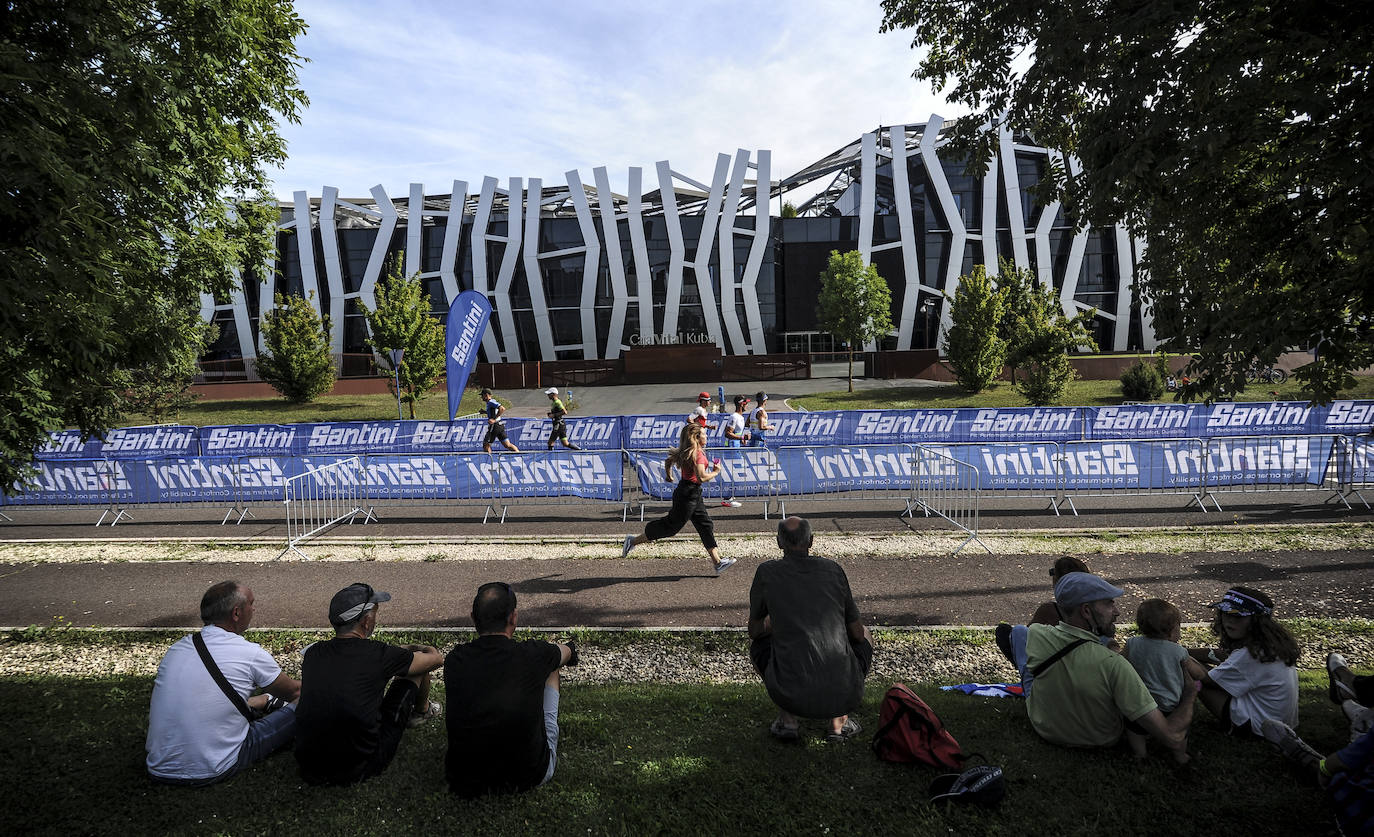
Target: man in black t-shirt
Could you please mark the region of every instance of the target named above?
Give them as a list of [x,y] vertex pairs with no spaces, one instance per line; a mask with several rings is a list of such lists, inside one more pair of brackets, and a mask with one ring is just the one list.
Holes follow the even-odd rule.
[[448,704],[446,774],[452,791],[463,797],[523,791],[550,781],[557,760],[560,667],[577,663],[575,646],[535,640],[517,642],[512,638],[517,624],[516,594],[505,582],[492,582],[480,586],[471,610],[478,637],[449,651],[444,671]]
[[427,645],[395,646],[369,639],[376,627],[379,605],[390,600],[389,593],[375,591],[365,583],[355,583],[337,593],[330,602],[329,619],[336,632],[335,638],[308,646],[302,661],[302,675],[313,678],[309,688],[302,687],[297,713],[297,737],[295,753],[302,778],[308,783],[342,785],[361,781],[382,772],[393,759],[407,725],[440,715],[440,705],[429,701],[430,673],[444,663],[444,654]]

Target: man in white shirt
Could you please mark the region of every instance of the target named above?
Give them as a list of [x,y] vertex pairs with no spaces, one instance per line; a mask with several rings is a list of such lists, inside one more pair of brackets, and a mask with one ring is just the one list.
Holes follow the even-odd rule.
[[[169,784],[200,786],[225,780],[294,740],[295,704],[300,692],[300,682],[286,675],[265,648],[242,637],[254,618],[254,592],[233,580],[212,585],[201,600],[201,618],[205,626],[198,635],[227,684],[240,697],[244,710],[218,685],[195,645],[196,633],[182,638],[171,646],[160,662],[151,700],[146,748],[148,774],[155,780]],[[285,702],[285,705],[250,723],[244,712],[255,715],[269,708],[269,702]],[[266,693],[250,696],[258,690]]]
[[711,404],[709,392],[702,392],[698,394],[697,404],[687,418],[688,423],[694,422],[698,424],[708,431],[716,429],[718,425],[709,423],[708,418]]

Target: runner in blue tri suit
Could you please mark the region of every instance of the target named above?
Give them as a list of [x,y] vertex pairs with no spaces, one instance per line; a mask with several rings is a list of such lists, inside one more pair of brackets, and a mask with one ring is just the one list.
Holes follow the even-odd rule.
[[766,408],[768,395],[761,391],[755,394],[757,406],[752,413],[749,422],[752,426],[752,433],[749,444],[753,446],[765,446],[766,432],[774,429],[774,425],[769,423]]
[[484,452],[490,453],[492,444],[498,439],[508,451],[519,452],[518,448],[507,438],[505,426],[501,418],[505,411],[505,406],[495,399],[490,389],[485,388],[481,390],[480,395],[484,402],[484,409],[487,416],[488,428],[484,438],[482,447]]

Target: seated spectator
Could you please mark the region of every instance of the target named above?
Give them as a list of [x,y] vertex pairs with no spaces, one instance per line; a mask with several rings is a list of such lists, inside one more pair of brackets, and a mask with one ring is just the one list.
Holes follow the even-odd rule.
[[[208,785],[229,778],[291,742],[295,733],[295,705],[301,682],[286,676],[270,654],[260,646],[243,638],[254,616],[254,592],[234,580],[212,585],[201,598],[200,613],[204,626],[198,635],[185,636],[170,647],[159,664],[151,699],[146,746],[146,767],[151,778],[163,783],[193,786]],[[223,687],[208,667],[212,663],[223,680]],[[208,664],[197,646],[197,637],[209,660]],[[265,689],[265,694],[252,695],[257,689]]]
[[578,664],[575,646],[535,640],[517,642],[513,638],[518,619],[516,594],[507,583],[494,581],[480,586],[471,607],[477,639],[454,647],[449,653],[444,669],[448,706],[446,772],[451,791],[463,797],[523,791],[549,782],[555,771],[559,738],[560,667]]
[[1263,720],[1272,719],[1295,729],[1298,724],[1298,675],[1296,667],[1299,651],[1296,639],[1272,617],[1274,604],[1267,594],[1251,588],[1237,586],[1227,590],[1221,600],[1208,606],[1218,611],[1210,628],[1218,638],[1218,649],[1195,649],[1191,654],[1202,663],[1216,663],[1202,678],[1201,701],[1233,733],[1260,735]]
[[[1056,625],[1063,617],[1056,602],[1051,600],[1040,605],[1031,616],[1028,625],[1011,625],[1007,623],[1000,623],[995,630],[995,641],[1001,651],[1019,672],[1023,695],[1028,695],[1033,683],[1034,676],[1026,667],[1026,654],[1027,628],[1029,624]],[[1090,572],[1085,561],[1072,556],[1062,556],[1050,567],[1049,574],[1053,587],[1062,576],[1072,572]],[[1119,645],[1114,637],[1102,637],[1100,641],[1111,650],[1119,651]]]
[[428,645],[395,646],[369,639],[377,625],[380,604],[392,599],[389,593],[375,591],[365,583],[354,583],[335,594],[329,606],[329,619],[337,636],[307,647],[302,662],[303,687],[297,712],[298,728],[295,753],[302,778],[309,784],[343,785],[358,782],[381,773],[393,759],[407,725],[440,715],[441,706],[429,701],[430,673],[444,663],[444,655]]
[[864,680],[871,666],[873,651],[871,635],[861,621],[843,568],[832,560],[809,555],[814,541],[809,523],[800,517],[788,517],[779,524],[777,542],[784,556],[764,563],[757,568],[751,587],[748,630],[751,641],[750,657],[779,713],[769,731],[782,741],[799,739],[799,718],[828,719],[828,741],[838,743],[848,740],[862,729],[857,721],[847,716],[861,704]]
[[[1128,639],[1122,652],[1145,683],[1162,714],[1167,718],[1185,700],[1191,703],[1196,683],[1205,675],[1205,668],[1190,657],[1186,648],[1179,644],[1181,628],[1181,614],[1177,607],[1162,599],[1146,599],[1137,609],[1136,620],[1138,635]],[[1126,737],[1137,757],[1144,757],[1146,750],[1146,738],[1128,729]]]
[[1115,635],[1115,621],[1120,615],[1114,600],[1124,592],[1091,573],[1074,572],[1062,576],[1057,583],[1054,596],[1064,618],[1055,626],[1030,625],[1027,643],[1028,668],[1035,674],[1036,686],[1027,699],[1028,716],[1035,731],[1048,742],[1073,747],[1110,747],[1119,743],[1127,729],[1154,738],[1166,746],[1179,764],[1187,761],[1186,732],[1192,717],[1192,702],[1185,699],[1168,719],[1163,716],[1140,677],[1125,658],[1103,647],[1100,638]]

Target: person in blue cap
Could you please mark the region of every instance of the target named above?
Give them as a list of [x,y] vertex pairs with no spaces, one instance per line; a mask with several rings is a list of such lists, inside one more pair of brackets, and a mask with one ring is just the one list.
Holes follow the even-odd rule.
[[[1153,738],[1165,746],[1178,764],[1189,761],[1185,737],[1192,719],[1194,701],[1185,699],[1167,719],[1159,710],[1151,693],[1128,660],[1102,645],[1100,637],[1113,635],[1120,612],[1115,600],[1125,592],[1091,573],[1071,572],[1057,579],[1054,596],[1063,618],[1055,625],[1031,624],[1026,641],[1027,665],[1035,677],[1035,688],[1027,698],[1028,717],[1037,734],[1047,742],[1070,747],[1100,748],[1118,746],[1127,730]],[[1197,688],[1192,680],[1189,692]]]

